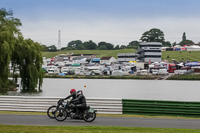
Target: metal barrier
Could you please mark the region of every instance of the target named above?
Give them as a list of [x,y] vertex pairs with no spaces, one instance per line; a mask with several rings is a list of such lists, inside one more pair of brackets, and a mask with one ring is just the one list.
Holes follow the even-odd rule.
[[177,101],[168,101],[150,100],[139,100],[127,99],[123,99],[123,114],[138,114],[157,115],[166,115],[185,116],[189,116],[200,117],[200,102],[195,102]]
[[[0,96],[0,110],[9,111],[27,111],[42,112],[46,112],[49,106],[54,105],[56,105],[58,100],[64,97],[36,97],[30,96]],[[112,98],[105,98],[107,99],[101,98],[87,98],[87,105],[88,105],[97,110],[97,113],[102,114],[122,114],[122,99]]]

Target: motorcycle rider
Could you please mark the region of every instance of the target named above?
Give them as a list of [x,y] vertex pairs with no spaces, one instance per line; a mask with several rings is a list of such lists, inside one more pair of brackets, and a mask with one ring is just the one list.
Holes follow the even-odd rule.
[[83,91],[78,91],[77,97],[76,98],[71,100],[71,103],[78,103],[74,105],[76,106],[75,107],[81,112],[85,112],[84,111],[87,105],[86,103],[86,99],[82,92]]
[[75,89],[71,89],[70,91],[70,95],[63,99],[64,100],[68,99],[72,97],[72,100],[69,102],[74,104],[72,104],[72,108],[74,108],[76,113],[77,113],[79,109],[80,112],[83,112],[85,109],[87,105],[86,103],[86,99],[82,92],[83,91],[78,91],[78,95]]
[[71,89],[70,91],[70,95],[63,99],[61,100],[65,100],[68,99],[72,97],[72,100],[76,98],[77,98],[77,94],[75,89]]

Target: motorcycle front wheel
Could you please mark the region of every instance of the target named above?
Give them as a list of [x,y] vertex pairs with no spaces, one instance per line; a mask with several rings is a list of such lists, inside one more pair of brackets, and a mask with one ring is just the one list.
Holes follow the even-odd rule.
[[55,111],[57,106],[53,105],[54,106],[50,106],[47,111],[48,118],[49,117],[53,119],[55,118],[54,115]]
[[67,117],[67,113],[65,109],[64,108],[60,108],[56,110],[54,116],[57,121],[64,121]]
[[88,113],[84,113],[83,117],[84,121],[89,122],[90,122],[94,121],[96,117],[96,113],[94,111],[93,113],[87,112]]

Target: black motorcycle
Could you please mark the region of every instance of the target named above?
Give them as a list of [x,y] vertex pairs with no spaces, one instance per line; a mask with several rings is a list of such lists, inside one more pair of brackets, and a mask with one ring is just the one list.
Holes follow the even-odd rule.
[[86,107],[84,111],[79,111],[78,109],[74,108],[74,104],[71,103],[71,105],[68,100],[66,106],[62,107],[59,108],[55,110],[54,114],[54,118],[58,121],[63,121],[68,117],[72,119],[83,120],[87,122],[91,122],[95,120],[96,116],[96,112],[98,112],[89,106]]
[[65,101],[61,99],[57,102],[57,105],[50,106],[47,110],[47,114],[49,117],[54,119],[55,118],[54,115],[56,110],[62,107],[63,109],[66,105],[67,104],[63,102]]

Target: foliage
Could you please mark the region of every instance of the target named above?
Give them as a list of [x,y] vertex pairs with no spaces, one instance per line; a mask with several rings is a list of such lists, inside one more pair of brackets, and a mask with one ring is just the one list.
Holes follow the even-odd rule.
[[56,52],[57,50],[56,46],[54,45],[50,45],[52,46],[47,47],[47,51],[52,52]]
[[[20,72],[21,82],[23,89],[23,91],[35,91],[35,89],[37,86],[38,84],[39,90],[40,91],[42,90],[40,89],[43,81],[43,75],[42,68],[41,68],[43,60],[42,61],[42,56],[40,51],[41,47],[39,43],[33,42],[31,39],[23,40],[23,38],[20,38],[15,48],[15,51],[13,51],[12,62],[13,65],[17,65]],[[21,51],[24,51],[22,55]]]
[[161,29],[154,28],[152,29],[151,29],[148,31],[144,32],[140,40],[144,42],[164,42],[165,38],[164,40],[164,35],[163,31],[159,30]]
[[13,12],[11,11],[5,11],[7,10],[3,8],[1,9],[0,10],[0,65],[0,90],[5,89],[6,85],[7,83],[8,85],[8,76],[9,72],[8,65],[9,65],[12,53],[15,49],[14,48],[14,44],[16,43],[17,37],[21,35],[21,34],[18,27],[21,26],[21,23],[19,19],[12,17],[13,16]]
[[191,40],[187,40],[186,37],[186,33],[184,32],[182,37],[182,41],[178,44],[181,46],[188,45],[189,44],[190,45],[195,43]]
[[191,40],[184,40],[180,42],[179,45],[182,46],[190,44],[189,45],[194,44],[195,43]]
[[119,45],[116,45],[114,49],[117,50],[119,50],[120,49]]
[[74,41],[69,42],[67,47],[70,47],[76,49],[81,45],[82,45],[82,41],[78,40]]
[[137,49],[139,45],[139,42],[135,40],[136,41],[131,41],[127,46],[126,48],[131,49]]
[[0,74],[0,88],[1,90],[6,89],[6,85],[8,84],[8,77],[9,71],[8,66],[10,62],[12,62],[13,72],[14,70],[13,75],[15,75],[14,73],[17,67],[20,71],[20,75],[23,88],[24,91],[33,91],[37,87],[38,81],[39,79],[39,91],[42,84],[42,80],[43,74],[41,71],[42,59],[41,51],[40,53],[41,48],[40,44],[36,43],[29,39],[25,41],[21,34],[19,28],[20,25],[21,27],[21,23],[19,19],[13,17],[13,15],[12,11],[7,11],[4,9],[0,9],[0,65],[1,63],[0,68],[1,69]]
[[121,49],[125,49],[127,47],[125,45],[121,45],[120,48]]
[[91,50],[95,50],[97,48],[97,44],[90,40],[91,41],[84,42],[83,45],[84,45],[86,49]]
[[182,41],[185,41],[186,39],[186,33],[184,32],[182,37]]
[[103,42],[99,42],[97,48],[100,50],[112,50],[114,47],[114,45],[110,43]]
[[162,47],[171,47],[171,43],[168,41],[164,42],[163,41]]

